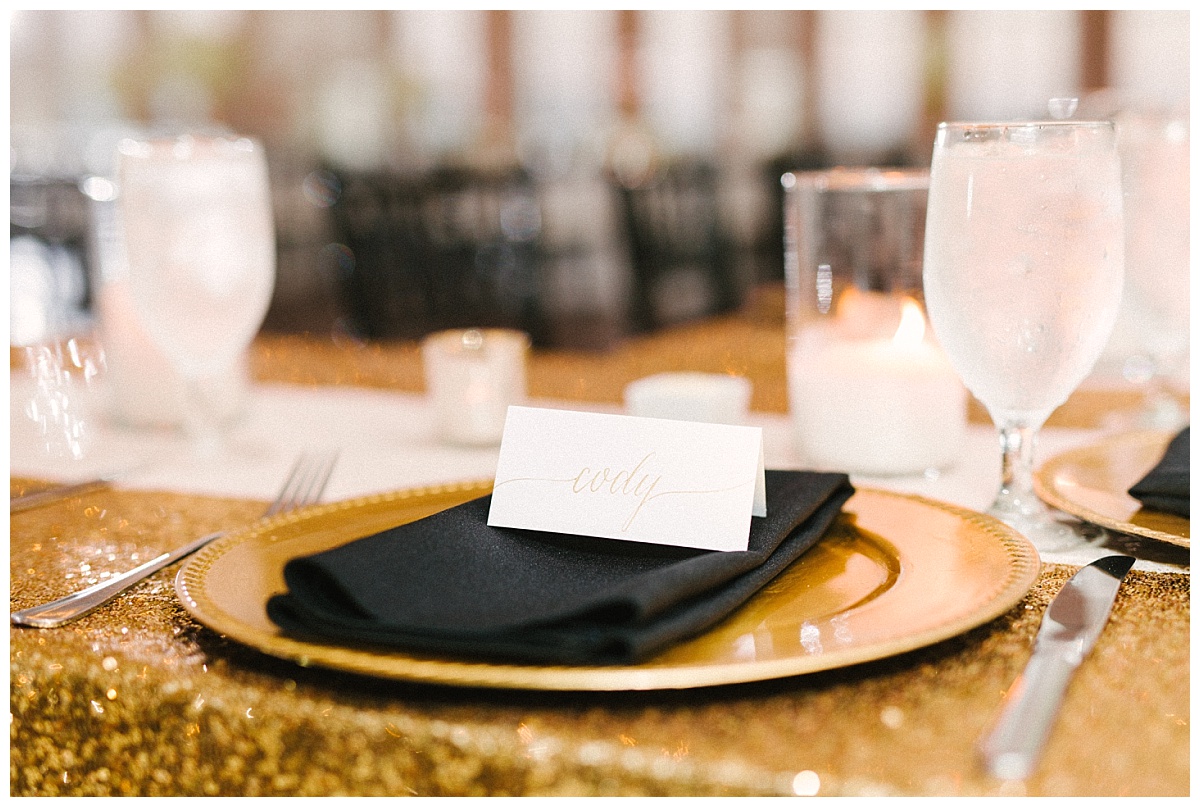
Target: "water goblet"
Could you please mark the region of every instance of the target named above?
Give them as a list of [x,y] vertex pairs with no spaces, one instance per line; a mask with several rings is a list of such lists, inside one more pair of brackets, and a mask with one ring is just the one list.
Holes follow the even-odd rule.
[[228,421],[228,380],[263,321],[275,283],[274,228],[265,156],[261,145],[253,139],[234,136],[184,135],[166,139],[124,139],[118,146],[119,215],[127,256],[129,288],[136,313],[149,336],[181,377],[186,388],[185,427],[199,453],[214,453],[222,444]]
[[923,272],[926,306],[937,338],[964,384],[990,412],[1001,443],[1001,487],[988,512],[1021,531],[1041,550],[1060,550],[1083,540],[1079,529],[1056,519],[1035,494],[1032,482],[1036,432],[1087,376],[1106,345],[1120,306],[1124,274],[1122,188],[1114,125],[1110,122],[1051,121],[1002,123],[943,123],[938,126],[932,157]]
[[1129,108],[1117,113],[1115,119],[1125,192],[1126,274],[1125,296],[1115,329],[1128,328],[1134,344],[1123,369],[1125,378],[1144,387],[1144,402],[1132,419],[1132,427],[1177,430],[1187,423],[1188,413],[1180,398],[1188,392],[1190,325],[1189,195],[1190,135],[1187,108],[1163,110]]

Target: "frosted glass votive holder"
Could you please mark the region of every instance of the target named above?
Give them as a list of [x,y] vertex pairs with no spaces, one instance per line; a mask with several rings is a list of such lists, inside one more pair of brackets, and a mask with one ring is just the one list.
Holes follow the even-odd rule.
[[422,354],[427,391],[432,407],[437,435],[447,442],[461,445],[486,446],[500,444],[509,405],[524,403],[526,393],[526,360],[530,342],[526,333],[503,329],[467,329],[442,331],[427,336],[422,343]]

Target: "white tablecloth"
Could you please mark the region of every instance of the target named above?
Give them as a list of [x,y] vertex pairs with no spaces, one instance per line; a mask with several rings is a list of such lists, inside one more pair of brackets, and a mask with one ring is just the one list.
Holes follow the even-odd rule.
[[[27,375],[10,375],[10,474],[69,482],[120,473],[119,486],[270,500],[299,452],[306,449],[338,447],[341,456],[324,498],[333,500],[422,485],[493,477],[499,448],[459,448],[439,442],[433,434],[431,413],[424,396],[372,389],[264,384],[249,387],[245,412],[225,449],[211,457],[196,457],[177,430],[121,428],[102,415],[98,390],[76,391],[70,398],[75,410],[68,418],[48,418],[43,410],[38,423],[29,415],[29,401],[39,399]],[[989,505],[999,485],[999,443],[991,427],[971,425],[955,465],[935,475],[885,478],[852,476],[854,484],[913,493],[981,511]],[[782,469],[806,468],[793,446],[789,419],[782,415],[751,413],[748,425],[763,427],[766,467]],[[1096,439],[1103,433],[1095,430],[1047,428],[1039,436],[1038,457],[1045,458]],[[1041,553],[1044,561],[1082,565],[1111,551],[1082,544],[1065,551]],[[529,405],[619,412],[618,407],[535,400]],[[1179,572],[1181,568],[1139,560],[1135,568]],[[68,440],[62,423],[77,429]]]

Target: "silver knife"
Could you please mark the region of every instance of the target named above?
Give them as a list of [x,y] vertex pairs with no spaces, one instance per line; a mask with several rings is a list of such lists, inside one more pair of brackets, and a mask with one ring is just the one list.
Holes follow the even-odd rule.
[[14,497],[10,497],[10,514],[22,512],[47,505],[75,495],[79,495],[111,486],[117,476],[113,475],[77,483],[59,485],[32,493],[24,494]]
[[1029,662],[1006,696],[998,719],[979,747],[988,772],[1003,779],[1023,779],[1033,772],[1057,714],[1072,674],[1092,649],[1108,619],[1119,586],[1134,562],[1133,557],[1114,555],[1099,559],[1078,571],[1055,597],[1044,615]]

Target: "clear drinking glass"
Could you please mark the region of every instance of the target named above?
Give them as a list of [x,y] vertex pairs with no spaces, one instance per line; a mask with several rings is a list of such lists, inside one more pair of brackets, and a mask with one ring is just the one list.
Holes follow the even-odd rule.
[[1175,431],[1187,423],[1188,413],[1179,398],[1187,393],[1190,362],[1190,130],[1187,108],[1166,110],[1126,109],[1115,117],[1125,192],[1126,274],[1125,298],[1116,329],[1128,326],[1135,345],[1123,368],[1126,379],[1144,384],[1146,398],[1133,426]]
[[229,408],[220,398],[230,390],[227,381],[263,321],[275,282],[275,238],[266,163],[261,145],[252,139],[234,136],[185,135],[167,139],[123,140],[118,147],[119,215],[127,252],[129,287],[137,315],[149,335],[179,373],[187,388],[185,422],[196,447],[209,453],[221,444]]
[[508,329],[445,330],[428,335],[422,340],[422,355],[427,389],[435,414],[437,431],[442,439],[458,445],[479,446],[496,445],[501,442],[509,406],[522,404],[526,394],[526,364],[530,341],[526,333]]
[[966,392],[926,326],[921,276],[928,180],[928,171],[839,167],[828,171],[785,173],[785,269],[787,285],[787,368],[789,405],[798,454],[809,467],[877,476],[934,474],[953,463],[963,440],[966,421]]
[[1114,125],[1110,122],[1055,121],[1010,123],[940,123],[932,156],[923,277],[927,310],[937,338],[966,386],[987,408],[999,432],[1002,454],[1001,489],[989,512],[1015,527],[1042,549],[1060,548],[1079,538],[1073,528],[1056,520],[1037,498],[1032,485],[1035,436],[1049,415],[1062,404],[1091,370],[1109,337],[1119,309],[1124,275],[1122,189]]

